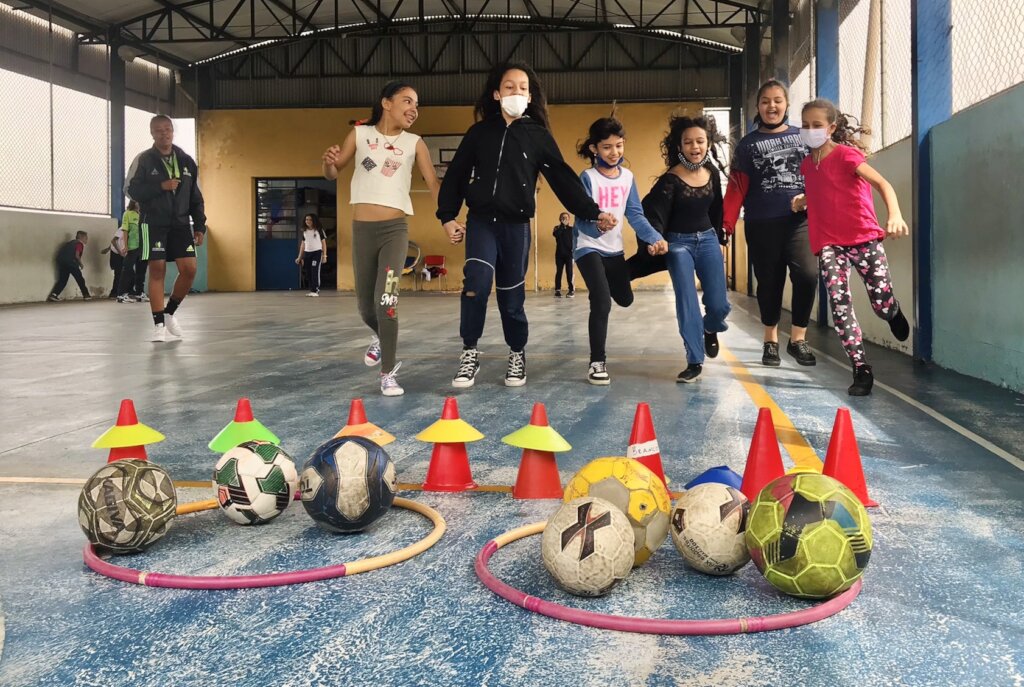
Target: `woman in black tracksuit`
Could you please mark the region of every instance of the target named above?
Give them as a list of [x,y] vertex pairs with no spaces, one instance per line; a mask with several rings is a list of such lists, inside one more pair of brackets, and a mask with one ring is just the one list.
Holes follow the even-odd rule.
[[[437,215],[454,244],[466,239],[466,255],[461,306],[460,334],[464,345],[458,371],[451,384],[459,389],[473,386],[480,363],[477,343],[483,331],[488,299],[494,282],[505,339],[510,349],[504,385],[521,386],[526,383],[525,348],[528,337],[528,323],[525,313],[525,280],[531,237],[529,223],[535,212],[535,193],[538,174],[542,172],[563,205],[578,217],[598,222],[599,229],[611,229],[617,220],[610,214],[601,213],[573,170],[564,161],[548,127],[546,100],[536,75],[526,64],[501,64],[492,69],[474,112],[478,121],[467,132],[447,170],[440,190]],[[456,221],[464,201],[468,207],[468,227]]]

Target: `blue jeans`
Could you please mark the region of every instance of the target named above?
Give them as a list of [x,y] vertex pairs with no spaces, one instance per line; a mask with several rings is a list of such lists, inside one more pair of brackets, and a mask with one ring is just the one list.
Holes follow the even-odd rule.
[[[703,364],[705,357],[703,332],[724,332],[728,327],[725,320],[731,309],[727,296],[723,257],[716,233],[712,228],[698,233],[688,234],[668,233],[664,236],[670,245],[666,260],[674,289],[679,330],[683,339],[688,364]],[[695,276],[700,280],[703,293],[702,299],[706,313],[702,318],[695,282]]]
[[529,224],[499,223],[482,222],[471,217],[468,221],[465,241],[466,261],[463,269],[464,279],[461,300],[461,315],[460,334],[466,347],[475,348],[483,332],[489,298],[493,285],[497,293],[497,301],[506,343],[514,351],[524,351],[528,338],[528,322],[525,311],[525,277],[528,265],[531,237]]

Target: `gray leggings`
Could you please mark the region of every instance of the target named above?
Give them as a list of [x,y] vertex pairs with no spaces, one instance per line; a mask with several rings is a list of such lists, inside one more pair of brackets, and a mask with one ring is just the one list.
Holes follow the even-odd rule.
[[361,318],[380,338],[382,371],[390,372],[396,363],[398,332],[398,320],[397,311],[400,279],[408,251],[408,230],[405,218],[371,222],[353,220],[353,265],[358,308]]

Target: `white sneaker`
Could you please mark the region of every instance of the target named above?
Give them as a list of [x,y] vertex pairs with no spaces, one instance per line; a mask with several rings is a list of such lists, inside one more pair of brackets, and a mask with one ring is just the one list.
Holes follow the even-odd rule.
[[124,294],[117,297],[117,303],[131,303],[135,302],[135,298],[129,294]]
[[183,330],[174,315],[166,315],[164,317],[167,333],[174,337],[183,338]]
[[373,337],[370,345],[366,350],[364,357],[364,364],[367,366],[374,366],[380,364],[381,354],[381,350],[379,340],[377,337]]
[[381,391],[384,396],[400,396],[404,394],[404,390],[399,384],[397,380],[397,373],[403,363],[398,362],[392,370],[388,373],[380,373],[380,383]]
[[589,367],[588,378],[589,383],[595,385],[610,385],[610,376],[607,371],[606,362],[602,361],[591,362]]
[[136,296],[135,299],[136,302],[149,302],[149,297],[144,293],[143,293]]
[[155,324],[150,340],[153,342],[166,342],[168,339],[168,334],[166,326],[163,324]]
[[311,297],[319,297],[319,293],[317,292],[310,292],[309,295]]

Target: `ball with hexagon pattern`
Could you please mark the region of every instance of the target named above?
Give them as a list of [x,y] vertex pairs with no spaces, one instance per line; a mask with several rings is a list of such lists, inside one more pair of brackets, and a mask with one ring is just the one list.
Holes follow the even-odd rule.
[[396,469],[387,452],[373,441],[357,436],[345,436],[330,440],[319,447],[304,465],[300,480],[300,491],[303,504],[307,512],[321,528],[336,532],[356,532],[366,529],[391,508],[397,491]]

